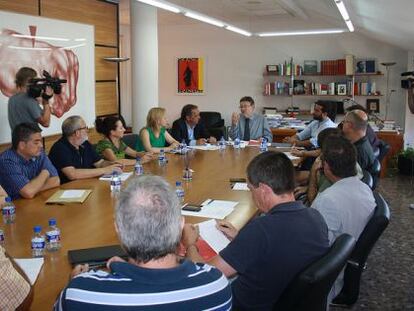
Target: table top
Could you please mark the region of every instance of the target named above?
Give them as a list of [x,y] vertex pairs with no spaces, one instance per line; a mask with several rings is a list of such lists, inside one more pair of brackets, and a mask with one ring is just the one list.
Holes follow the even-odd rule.
[[[71,269],[67,256],[67,250],[96,247],[108,245],[119,244],[114,227],[114,215],[113,208],[115,199],[111,197],[109,182],[95,178],[75,181],[60,186],[60,189],[91,189],[92,193],[83,204],[73,203],[62,205],[46,205],[45,202],[58,188],[48,190],[41,193],[31,200],[21,199],[15,201],[16,209],[16,220],[14,224],[0,226],[4,229],[6,250],[13,258],[31,258],[30,242],[34,225],[41,225],[43,229],[47,228],[49,218],[56,218],[58,226],[61,230],[61,239],[62,247],[59,251],[52,253],[46,252],[44,265],[34,286],[34,298],[31,310],[50,310],[57,296],[67,283]],[[238,228],[243,227],[257,212],[248,191],[232,191],[229,178],[246,178],[245,170],[248,164],[259,152],[259,147],[247,147],[241,150],[235,150],[228,146],[225,151],[193,151],[194,155],[190,162],[190,167],[194,170],[192,182],[182,182],[185,190],[185,202],[200,203],[209,198],[235,201],[239,202],[234,211],[226,218]],[[156,160],[143,165],[145,173],[163,176],[174,187],[176,181],[183,181],[184,155],[167,154],[168,164],[164,167],[159,167]],[[205,218],[191,217],[186,217],[186,222],[195,223],[206,220]],[[125,169],[132,170],[132,166]]]

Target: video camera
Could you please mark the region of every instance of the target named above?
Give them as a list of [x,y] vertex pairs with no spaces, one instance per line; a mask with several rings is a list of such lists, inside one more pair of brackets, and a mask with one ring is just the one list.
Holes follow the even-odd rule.
[[414,77],[414,71],[409,71],[411,72],[405,72],[400,75],[404,77],[408,77],[407,79],[401,80],[401,87],[404,89],[410,89],[414,87],[414,80],[413,75]]
[[[28,85],[27,84],[28,90],[28,95],[34,98],[39,98],[42,94],[42,90],[43,92],[45,91],[47,86],[50,86],[55,94],[57,94],[57,95],[61,93],[62,88],[61,84],[67,82],[67,80],[65,79],[61,79],[57,77],[53,77],[45,70],[43,70],[42,74],[45,78],[36,78],[30,79]],[[48,97],[47,94],[46,97]]]

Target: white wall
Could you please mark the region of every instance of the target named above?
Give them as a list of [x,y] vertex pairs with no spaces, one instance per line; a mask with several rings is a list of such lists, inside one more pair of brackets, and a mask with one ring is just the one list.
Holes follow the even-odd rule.
[[[410,145],[410,146],[414,146],[414,115],[409,109],[407,104],[408,98],[407,93],[404,95],[406,96],[405,113],[405,123],[404,140],[405,146]],[[407,71],[413,71],[414,69],[414,51],[409,51],[408,53],[407,66]]]
[[[266,64],[273,64],[285,61],[293,57],[295,62],[302,63],[306,59],[315,60],[343,58],[345,54],[352,54],[360,58],[376,58],[378,63],[386,61],[396,61],[398,65],[392,66],[390,78],[390,88],[398,91],[392,95],[389,119],[394,119],[403,126],[405,109],[405,98],[404,93],[400,86],[400,73],[406,70],[407,64],[407,52],[392,46],[375,41],[359,35],[350,33],[335,35],[268,38],[246,37],[205,24],[193,24],[172,26],[160,25],[158,29],[159,45],[159,105],[167,109],[170,122],[177,118],[183,105],[191,103],[199,106],[201,110],[207,110],[220,111],[226,120],[226,124],[230,123],[231,112],[237,110],[239,99],[245,95],[253,96],[259,109],[264,106],[275,106],[280,109],[285,109],[291,105],[291,98],[274,96],[266,97],[262,96],[264,79],[262,75]],[[176,95],[176,57],[193,57],[195,56],[206,57],[206,70],[207,74],[206,85],[207,94],[203,96],[190,96]],[[294,97],[294,105],[309,109],[316,98],[312,97],[299,98]],[[386,77],[376,77],[377,88],[386,94]],[[381,112],[385,114],[385,95],[381,99]],[[365,106],[365,98],[359,98],[360,103]],[[379,65],[379,70],[385,72],[385,68]]]

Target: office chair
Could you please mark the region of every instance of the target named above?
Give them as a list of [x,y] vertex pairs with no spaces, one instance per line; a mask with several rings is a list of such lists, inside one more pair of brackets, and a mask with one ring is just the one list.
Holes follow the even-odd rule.
[[201,120],[209,133],[219,141],[222,137],[226,138],[227,134],[226,133],[226,128],[224,125],[224,119],[221,118],[221,114],[218,112],[201,111],[200,114]]
[[363,182],[366,184],[373,190],[374,181],[372,176],[369,172],[364,170],[363,172],[363,176],[361,180]]
[[326,254],[299,273],[283,292],[279,299],[275,304],[273,308],[274,311],[326,311],[328,295],[332,286],[345,264],[352,251],[355,244],[354,238],[347,234],[339,236]]
[[380,161],[378,162],[382,162],[382,161],[389,152],[391,148],[391,146],[389,144],[382,140],[380,140],[380,143],[378,149],[379,149],[379,153],[377,157],[377,159]]
[[377,157],[374,162],[372,166],[371,167],[370,172],[372,176],[373,180],[373,187],[370,189],[374,190],[377,186],[379,181],[381,169],[381,164]]
[[357,300],[359,296],[361,275],[366,268],[366,261],[374,245],[388,225],[390,218],[390,210],[384,198],[378,193],[374,192],[375,201],[377,205],[373,215],[365,227],[358,240],[345,268],[344,277],[344,285],[339,295],[333,299],[332,306],[351,307]]

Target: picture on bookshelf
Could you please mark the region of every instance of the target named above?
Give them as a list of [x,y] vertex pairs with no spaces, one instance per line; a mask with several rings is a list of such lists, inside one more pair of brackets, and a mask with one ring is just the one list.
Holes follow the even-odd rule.
[[304,63],[304,74],[317,74],[318,61],[314,60],[305,60]]
[[367,99],[366,102],[366,108],[369,113],[379,113],[380,111],[380,100],[378,99]]
[[371,73],[375,73],[376,71],[376,67],[375,60],[371,59],[357,59],[355,63],[356,65],[355,72],[356,74]]
[[305,94],[305,81],[303,80],[294,80],[294,83],[293,94],[298,95]]
[[276,65],[266,65],[266,71],[269,73],[277,73],[278,71],[278,66]]
[[337,86],[337,95],[347,95],[347,87],[346,83],[338,83]]

